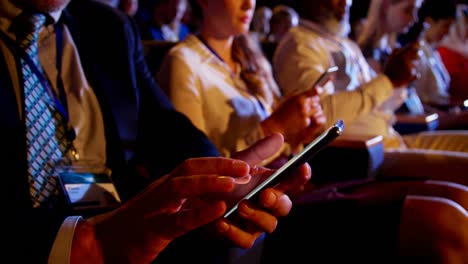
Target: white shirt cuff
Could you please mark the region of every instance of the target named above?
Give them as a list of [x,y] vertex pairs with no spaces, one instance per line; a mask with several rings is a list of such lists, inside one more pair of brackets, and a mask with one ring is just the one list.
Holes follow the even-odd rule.
[[66,263],[70,263],[71,250],[74,233],[77,223],[83,218],[80,216],[68,216],[63,222],[58,232],[48,259],[48,264],[53,264],[58,263],[62,264]]

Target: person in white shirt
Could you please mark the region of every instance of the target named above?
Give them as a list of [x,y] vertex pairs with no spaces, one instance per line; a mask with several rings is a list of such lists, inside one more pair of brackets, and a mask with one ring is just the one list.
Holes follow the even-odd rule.
[[199,34],[190,36],[183,42],[171,49],[164,60],[157,75],[157,79],[178,111],[183,113],[202,131],[208,136],[222,154],[226,156],[230,153],[241,149],[262,137],[273,132],[282,133],[293,152],[306,142],[310,142],[322,128],[324,118],[315,91],[302,93],[282,102],[280,91],[271,73],[271,66],[257,46],[247,35],[254,8],[254,1],[213,1],[207,3],[191,2],[192,10],[202,20]]

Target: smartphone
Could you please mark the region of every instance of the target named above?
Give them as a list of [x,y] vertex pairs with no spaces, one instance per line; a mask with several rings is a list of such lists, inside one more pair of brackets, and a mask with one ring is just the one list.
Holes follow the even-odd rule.
[[299,153],[292,158],[285,164],[261,183],[258,185],[246,195],[244,197],[225,213],[224,218],[231,216],[237,209],[241,201],[246,200],[251,200],[255,199],[257,194],[264,189],[273,186],[279,182],[285,176],[290,174],[296,170],[301,165],[308,161],[327,145],[343,133],[344,127],[344,123],[342,120],[338,120],[334,125],[329,128],[309,144]]
[[328,81],[328,77],[333,73],[337,71],[338,71],[339,68],[337,66],[333,66],[329,68],[324,72],[323,72],[317,80],[312,87],[321,86],[326,85],[324,84]]

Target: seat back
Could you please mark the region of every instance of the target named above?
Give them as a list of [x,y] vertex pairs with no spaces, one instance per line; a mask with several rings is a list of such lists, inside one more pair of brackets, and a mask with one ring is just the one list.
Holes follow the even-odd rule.
[[142,40],[145,57],[146,62],[151,72],[155,75],[158,71],[160,66],[169,50],[179,42],[162,41],[152,40]]

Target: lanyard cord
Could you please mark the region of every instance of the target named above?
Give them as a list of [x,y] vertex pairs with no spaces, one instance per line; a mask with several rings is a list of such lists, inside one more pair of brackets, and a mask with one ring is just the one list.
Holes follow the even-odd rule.
[[54,26],[56,35],[56,57],[57,79],[58,96],[43,72],[37,66],[26,52],[18,46],[14,40],[9,37],[6,33],[0,30],[0,39],[2,39],[10,50],[15,54],[19,54],[24,61],[28,64],[31,69],[45,88],[47,92],[53,100],[55,108],[61,114],[64,121],[62,125],[65,127],[66,138],[71,145],[76,136],[74,130],[69,123],[69,117],[67,101],[63,82],[61,75],[63,46],[63,29],[61,24],[56,23]]

